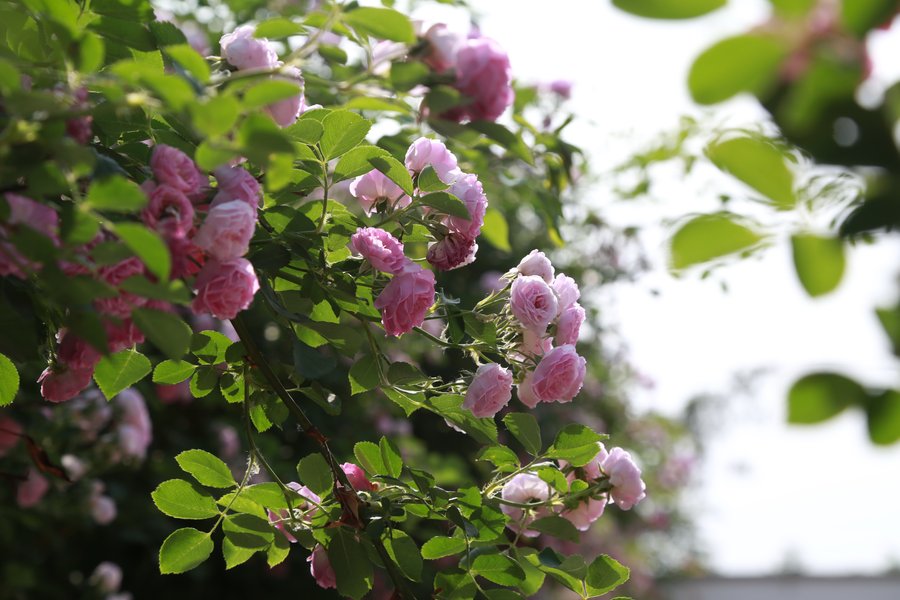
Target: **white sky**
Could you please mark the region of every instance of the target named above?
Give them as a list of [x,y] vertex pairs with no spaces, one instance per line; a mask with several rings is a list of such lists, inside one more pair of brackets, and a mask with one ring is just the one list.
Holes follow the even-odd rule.
[[[761,367],[770,369],[749,398],[733,400],[730,420],[712,439],[693,508],[712,568],[726,574],[744,575],[777,571],[789,556],[792,564],[813,573],[872,573],[900,562],[900,481],[900,446],[877,450],[867,440],[861,414],[846,414],[824,426],[792,429],[784,424],[785,389],[796,376],[817,368],[836,367],[872,383],[896,384],[899,372],[871,310],[894,299],[900,240],[854,250],[849,257],[848,276],[837,293],[813,302],[803,294],[792,271],[788,249],[782,244],[765,253],[763,258],[724,268],[707,281],[692,275],[676,281],[663,269],[665,230],[650,228],[643,237],[656,267],[636,284],[617,285],[609,294],[607,312],[620,326],[636,366],[656,380],[655,388],[637,394],[638,406],[676,412],[696,393],[727,391],[735,373]],[[477,2],[483,33],[498,40],[509,51],[516,76],[523,81],[574,80],[573,109],[591,124],[569,130],[573,140],[590,151],[596,171],[611,168],[657,132],[674,128],[683,113],[701,114],[690,102],[685,83],[688,64],[702,49],[728,34],[742,32],[768,14],[764,0],[733,0],[728,8],[701,20],[678,23],[634,19],[612,8],[606,0]],[[643,212],[642,222],[699,208],[672,179],[671,202],[648,205],[641,211],[599,197],[610,220],[626,225]],[[761,112],[750,100],[742,100],[727,107],[745,123]],[[876,76],[898,75],[897,61],[877,61]],[[900,39],[879,46],[881,57],[900,56]],[[717,282],[725,280],[731,292],[724,294]],[[435,20],[431,5],[426,14]]]

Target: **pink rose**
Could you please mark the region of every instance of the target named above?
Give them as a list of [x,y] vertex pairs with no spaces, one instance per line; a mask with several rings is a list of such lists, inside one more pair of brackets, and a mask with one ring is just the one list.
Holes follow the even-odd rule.
[[[318,510],[317,504],[321,504],[321,498],[307,487],[295,482],[290,482],[285,485],[296,492],[303,500],[293,500],[291,505],[294,510],[302,513],[302,517],[298,516],[298,520],[302,522],[308,522],[311,518]],[[277,513],[269,509],[268,514],[270,523],[273,523],[276,529],[279,529],[290,543],[295,543],[298,541],[291,532],[291,524],[290,513],[286,510],[282,510]]]
[[585,310],[576,301],[561,312],[558,320],[555,341],[556,345],[575,345],[579,339],[580,329],[585,319]]
[[303,81],[300,69],[290,66],[281,68],[284,76],[277,76],[272,78],[275,79],[298,83],[297,91],[297,95],[276,102],[266,106],[266,110],[280,127],[286,127],[292,125],[297,119],[301,113],[304,104],[303,85]]
[[209,313],[220,319],[230,319],[235,317],[237,313],[249,307],[260,285],[250,262],[242,258],[236,258],[221,262],[210,260],[200,272],[194,284],[194,289],[197,294],[192,303],[192,310],[199,314]]
[[467,390],[463,406],[469,410],[477,417],[492,417],[508,404],[511,398],[513,378],[511,372],[497,364],[491,363],[479,366]]
[[359,254],[377,270],[395,275],[401,272],[409,261],[404,254],[404,245],[392,235],[383,229],[371,227],[358,228],[351,238],[349,246],[354,253]]
[[118,434],[120,447],[125,457],[132,458],[142,461],[146,456],[147,449],[152,440],[152,423],[143,396],[136,390],[128,387],[115,397],[114,402],[122,411],[118,429]]
[[73,398],[90,385],[94,369],[92,368],[78,369],[62,367],[55,371],[51,367],[47,367],[37,380],[41,385],[41,395],[50,402],[63,402]]
[[429,309],[434,304],[435,288],[435,279],[434,274],[410,262],[405,270],[394,276],[375,301],[375,307],[381,311],[382,317],[382,323],[387,334],[394,336],[399,336],[422,324]]
[[570,402],[581,389],[586,371],[586,360],[577,354],[573,345],[564,345],[553,349],[544,356],[534,371],[531,386],[534,396],[542,402]]
[[97,494],[90,497],[89,502],[89,509],[92,517],[97,524],[102,525],[106,525],[112,522],[117,517],[117,507],[115,501],[110,496]]
[[78,481],[86,474],[90,467],[89,465],[74,455],[72,454],[65,454],[60,458],[60,463],[71,481]]
[[[570,521],[579,531],[586,531],[603,513],[608,500],[605,495],[599,498],[586,498],[573,508],[562,511],[559,515]],[[567,477],[570,484],[579,477],[590,484],[601,478],[600,464],[608,455],[604,445],[597,442],[598,452],[592,460],[582,467],[572,471]],[[565,461],[560,461],[560,468],[564,468],[569,464]]]
[[608,476],[612,489],[610,494],[614,502],[623,510],[629,510],[640,501],[646,497],[645,485],[641,477],[641,472],[628,452],[617,447],[611,449],[608,456],[604,459],[600,465],[601,470]]
[[179,149],[163,144],[159,144],[154,149],[150,161],[150,165],[155,177],[158,182],[172,187],[180,191],[193,201],[201,200],[207,191],[208,183],[208,178],[202,174],[192,159]]
[[16,492],[16,499],[17,503],[20,508],[29,508],[39,503],[49,489],[50,485],[48,481],[34,468],[29,468],[26,480],[19,483]]
[[516,269],[520,275],[532,275],[541,277],[548,285],[553,283],[555,270],[552,264],[545,254],[535,249],[531,251],[528,255],[521,260]]
[[568,99],[571,97],[573,82],[569,80],[554,80],[549,85],[549,90],[563,99]]
[[149,193],[149,202],[142,212],[142,220],[150,228],[161,232],[167,237],[174,235],[186,235],[193,227],[195,211],[191,202],[181,190],[166,184],[162,184],[154,187]]
[[64,329],[59,331],[59,344],[57,354],[58,360],[70,368],[81,369],[93,368],[99,361],[102,355],[95,348],[79,337],[70,331]]
[[372,213],[377,205],[383,202],[392,210],[404,208],[411,203],[411,198],[395,183],[385,175],[376,169],[354,179],[349,188],[350,194],[357,199],[367,215]]
[[467,39],[462,36],[449,30],[445,24],[439,23],[429,28],[423,36],[428,45],[428,52],[423,61],[439,73],[441,73],[456,67],[457,52]]
[[[551,492],[550,485],[534,473],[529,472],[517,474],[505,484],[501,491],[501,499],[522,504],[527,504],[546,501],[550,498]],[[538,518],[549,515],[550,511],[547,506],[525,509],[501,503],[501,510],[511,519],[505,526],[515,532],[519,532],[526,537],[536,537],[541,534],[537,531],[527,529],[528,525]]]
[[173,235],[162,232],[165,238],[172,258],[171,278],[175,279],[187,276],[192,276],[196,275],[205,263],[205,256],[203,250],[198,247],[188,235],[182,235],[177,232]]
[[430,245],[426,257],[428,262],[438,269],[446,271],[455,269],[473,263],[479,246],[474,240],[457,233],[451,233],[439,241]]
[[193,240],[196,245],[218,261],[225,261],[243,256],[249,250],[249,243],[255,231],[256,219],[256,210],[241,199],[215,205],[209,212]]
[[[121,318],[129,317],[132,309],[146,304],[147,299],[128,292],[120,290],[117,296],[106,298],[98,298],[93,302],[99,312]],[[144,265],[138,257],[131,257],[113,265],[101,267],[98,272],[100,280],[116,289],[122,282],[131,277],[143,275],[145,271]]]
[[192,399],[190,388],[189,380],[184,381],[176,384],[158,384],[155,386],[157,398],[164,404],[186,403],[190,403]]
[[458,167],[457,159],[442,142],[422,137],[414,141],[408,149],[405,159],[406,167],[415,174],[419,174],[428,166],[432,167],[441,181],[449,185],[461,177],[462,173]]
[[356,491],[375,491],[377,488],[367,477],[362,468],[353,463],[344,463],[340,465],[342,470],[347,477],[350,483]]
[[104,324],[108,344],[110,353],[114,353],[131,347],[144,341],[144,335],[131,319],[123,319],[118,322],[107,320]]
[[13,244],[5,240],[10,232],[23,226],[50,238],[58,246],[58,215],[54,209],[26,197],[11,193],[6,193],[4,197],[9,207],[9,216],[5,223],[0,225],[0,276],[12,275],[24,279],[27,275],[26,270],[36,270],[40,269],[40,264],[32,261],[21,254]]
[[558,310],[561,313],[580,299],[580,291],[578,285],[572,278],[561,273],[556,276],[551,285],[558,298]]
[[521,402],[530,408],[535,408],[541,400],[536,396],[533,390],[533,372],[529,371],[517,386],[517,395],[520,402]]
[[508,55],[495,41],[488,38],[467,39],[457,53],[456,80],[454,87],[469,99],[469,103],[452,109],[443,116],[457,121],[474,120],[484,120],[495,121],[513,101],[514,93],[511,86],[512,74]]
[[557,298],[550,286],[540,277],[535,275],[518,276],[512,283],[510,294],[510,305],[512,313],[526,329],[531,329],[537,332],[544,332],[549,324],[556,318],[558,310]]
[[220,45],[223,58],[229,63],[240,70],[258,68],[262,69],[273,68],[278,65],[278,57],[274,50],[269,44],[267,39],[254,37],[255,27],[251,25],[244,25],[225,35],[220,38]]
[[469,219],[453,216],[449,216],[446,222],[451,232],[456,232],[471,240],[477,239],[483,225],[488,202],[484,193],[483,188],[476,175],[466,174],[457,179],[450,187],[448,192],[458,197],[465,205],[470,215]]
[[310,564],[310,572],[318,585],[323,588],[336,588],[336,577],[328,556],[324,548],[321,544],[317,544],[314,548],[309,558],[307,559]]
[[97,588],[101,593],[110,594],[118,591],[121,585],[123,574],[121,569],[117,564],[106,561],[98,564],[89,579],[89,583]]
[[214,170],[217,183],[216,193],[210,206],[212,208],[220,204],[229,202],[233,200],[241,200],[257,210],[262,195],[259,183],[247,170],[239,166],[224,166]]
[[519,347],[522,352],[534,356],[541,356],[550,351],[553,346],[552,341],[549,337],[545,337],[545,333],[539,333],[530,329],[525,329],[522,333],[522,342]]
[[0,416],[0,457],[4,456],[13,448],[17,445],[21,437],[22,431],[22,426],[15,420],[7,416]]

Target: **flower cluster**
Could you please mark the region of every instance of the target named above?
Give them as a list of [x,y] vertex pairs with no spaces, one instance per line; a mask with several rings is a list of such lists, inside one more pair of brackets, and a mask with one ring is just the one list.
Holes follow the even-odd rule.
[[285,66],[267,39],[254,37],[255,27],[251,25],[244,25],[221,37],[220,42],[222,57],[239,71],[254,69],[279,70],[279,74],[271,76],[275,79],[297,84],[298,91],[296,95],[274,102],[266,106],[266,110],[279,126],[286,127],[294,123],[299,116],[308,109],[303,92],[304,83],[300,69],[293,66]]
[[425,62],[439,74],[454,73],[455,79],[452,84],[465,98],[465,103],[449,110],[440,116],[459,122],[481,120],[495,121],[514,100],[514,92],[511,86],[512,75],[509,57],[496,41],[474,32],[466,37],[449,30],[445,24],[435,24],[423,35],[428,46]]
[[[528,528],[530,524],[540,518],[556,514],[568,520],[580,531],[586,531],[603,513],[607,504],[613,501],[621,510],[629,510],[646,496],[645,489],[640,470],[629,453],[621,448],[615,447],[608,452],[602,443],[598,443],[598,452],[585,466],[575,469],[561,461],[561,468],[572,468],[567,477],[570,484],[578,480],[588,485],[565,502],[554,497],[553,487],[533,472],[519,473],[512,477],[501,490],[501,509],[511,518],[506,527],[526,537],[537,537],[540,532]],[[533,505],[526,508],[518,505]]]

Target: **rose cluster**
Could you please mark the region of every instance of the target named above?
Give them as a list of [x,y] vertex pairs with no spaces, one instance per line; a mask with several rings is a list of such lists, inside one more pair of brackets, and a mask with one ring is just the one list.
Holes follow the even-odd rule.
[[440,116],[459,122],[481,120],[495,121],[514,100],[514,92],[511,85],[512,75],[509,57],[496,41],[482,36],[476,31],[465,37],[449,30],[445,24],[435,24],[423,36],[428,45],[424,61],[439,74],[453,73],[455,79],[452,84],[465,98],[464,104],[452,108]]
[[[613,501],[621,510],[629,510],[646,496],[645,485],[641,477],[641,472],[630,454],[618,446],[607,451],[603,444],[598,443],[598,452],[593,459],[581,468],[571,470],[567,476],[569,484],[579,479],[594,487],[584,488],[583,496],[567,501],[556,501],[553,497],[554,492],[550,485],[533,472],[518,473],[503,486],[501,493],[501,510],[511,518],[507,527],[527,537],[537,537],[539,532],[528,528],[534,520],[556,514],[568,520],[580,531],[586,531],[603,513],[607,504]],[[524,508],[510,504],[504,504],[503,501],[518,504],[534,504],[534,508]],[[559,465],[564,469],[570,467],[563,462]]]
[[267,39],[254,37],[255,27],[251,25],[244,25],[221,37],[220,44],[222,56],[227,62],[240,71],[252,69],[280,70],[279,74],[271,75],[273,79],[296,83],[298,90],[298,94],[275,102],[266,106],[266,111],[280,127],[286,127],[294,123],[299,116],[307,109],[303,92],[303,80],[301,70],[293,66],[286,66],[279,60],[276,52]]

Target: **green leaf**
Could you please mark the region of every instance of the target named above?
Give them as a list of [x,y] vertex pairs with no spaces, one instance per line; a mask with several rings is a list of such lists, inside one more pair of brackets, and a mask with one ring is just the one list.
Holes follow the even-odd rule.
[[0,353],[0,406],[5,406],[11,404],[15,398],[19,388],[20,380],[18,372],[15,366],[9,358]]
[[760,35],[741,35],[721,40],[706,50],[693,62],[688,75],[688,86],[693,98],[697,103],[707,105],[722,102],[742,92],[749,92],[759,96],[765,96],[776,82],[780,66],[788,53],[785,43],[777,38]]
[[85,73],[91,73],[97,71],[102,67],[105,56],[105,45],[101,37],[89,31],[84,31],[83,36],[79,44],[79,70]]
[[232,341],[224,335],[216,331],[210,330],[207,330],[193,334],[190,345],[191,352],[202,361],[208,364],[217,364],[225,361],[225,354]]
[[448,188],[448,184],[442,181],[438,176],[434,168],[428,165],[420,172],[416,181],[417,186],[420,191],[428,193],[431,192],[443,191]]
[[576,467],[581,467],[588,463],[599,451],[598,443],[607,437],[596,433],[588,427],[578,424],[571,424],[564,427],[558,434],[553,444],[548,451],[547,456],[551,458],[563,459]]
[[327,548],[327,555],[334,571],[338,591],[341,595],[348,596],[356,600],[360,600],[372,587],[374,578],[373,567],[364,548],[347,528],[341,526],[335,532]]
[[374,389],[380,385],[380,378],[378,370],[378,363],[381,359],[373,355],[364,355],[351,366],[348,376],[351,388],[351,394],[356,395]]
[[825,237],[809,234],[795,234],[791,238],[794,265],[798,277],[803,287],[810,296],[817,297],[833,291],[841,282],[845,268],[844,246],[842,240],[836,237]]
[[423,563],[419,549],[414,540],[402,531],[395,529],[391,529],[388,536],[385,536],[384,541],[385,547],[390,557],[398,566],[404,576],[413,581],[420,581],[422,573]]
[[534,165],[534,160],[531,151],[521,138],[504,126],[498,123],[490,121],[476,121],[469,123],[469,127],[483,134],[498,144],[511,153],[517,156],[530,165]]
[[861,405],[866,401],[866,392],[858,382],[836,373],[813,373],[805,376],[795,382],[788,393],[788,422],[795,424],[813,424],[825,421],[837,415],[849,406],[856,404]]
[[188,44],[166,45],[164,52],[201,83],[205,84],[209,82],[210,74],[210,69],[206,60]]
[[320,453],[315,453],[307,456],[300,460],[297,466],[297,472],[301,482],[318,495],[323,496],[327,494],[333,488],[333,475],[326,459]]
[[196,487],[187,481],[179,479],[173,479],[162,482],[151,495],[155,504],[160,511],[169,516],[182,519],[205,519],[219,516],[219,511],[212,496]]
[[217,387],[219,380],[219,373],[214,367],[206,366],[201,366],[195,372],[190,381],[190,389],[191,393],[194,398],[201,398],[207,396]]
[[227,534],[222,541],[222,551],[227,570],[244,563],[258,551],[257,549],[241,547],[235,544]]
[[385,474],[394,478],[399,478],[402,472],[403,464],[403,460],[398,448],[389,440],[385,437],[382,437],[379,443],[380,454],[385,468]]
[[317,380],[322,378],[333,371],[336,367],[337,363],[333,356],[326,354],[321,350],[309,346],[298,340],[295,340],[293,346],[293,359],[295,371],[305,379]]
[[734,253],[744,251],[756,245],[762,238],[758,233],[737,222],[732,214],[725,213],[716,213],[695,217],[681,226],[672,237],[670,250],[671,254],[670,261],[673,269],[683,269],[692,265],[709,261]]
[[383,475],[387,474],[387,470],[385,466],[380,447],[372,442],[364,441],[354,444],[354,455],[362,468],[372,475]]
[[181,318],[170,312],[152,309],[140,308],[132,312],[133,321],[149,340],[167,356],[174,360],[180,360],[188,350],[193,335],[191,329]]
[[86,202],[91,209],[110,212],[133,213],[143,208],[147,202],[147,198],[136,183],[118,175],[113,175],[106,178],[94,181],[88,191]]
[[698,17],[714,11],[724,6],[727,0],[612,0],[613,5],[624,11],[641,17],[661,19],[689,19]]
[[335,167],[333,178],[333,182],[337,182],[359,176],[374,170],[375,166],[372,163],[370,159],[380,157],[389,156],[388,152],[380,147],[369,145],[363,145],[352,149],[342,156]]
[[229,515],[221,522],[224,535],[238,547],[259,550],[264,549],[274,541],[275,530],[268,520],[252,514],[242,513]]
[[159,554],[159,565],[161,574],[175,574],[189,571],[205,561],[213,551],[214,546],[209,534],[201,532],[193,528],[183,528],[175,531],[168,536],[161,546]]
[[378,157],[370,158],[369,161],[373,166],[399,186],[407,195],[414,196],[414,187],[412,178],[407,168],[396,159],[391,156]]
[[180,453],[175,458],[181,469],[194,477],[199,483],[210,487],[221,488],[229,488],[237,485],[229,468],[222,460],[208,452],[198,449],[192,449]]
[[243,102],[245,108],[258,108],[266,106],[279,101],[294,97],[303,92],[299,83],[295,81],[290,81],[283,79],[263,80],[247,90],[244,95]]
[[537,550],[533,548],[513,548],[514,557],[522,569],[525,574],[525,580],[517,586],[526,596],[530,597],[537,593],[543,585],[545,578],[545,573],[538,568]]
[[301,118],[284,130],[289,136],[303,143],[310,145],[316,144],[320,139],[324,131],[322,123],[313,119],[305,119]]
[[148,269],[161,280],[168,280],[171,267],[171,260],[168,248],[159,235],[142,224],[136,223],[118,223],[113,230],[125,244],[130,249],[138,256]]
[[499,445],[485,448],[479,455],[477,460],[482,461],[488,461],[492,463],[501,470],[512,470],[519,467],[519,461],[515,452],[505,446]]
[[[193,124],[199,131],[207,136],[216,137],[228,133],[234,126],[240,113],[240,102],[234,97],[227,95],[221,95],[210,98],[204,103],[193,104],[191,108],[193,119]],[[198,165],[201,161],[201,152],[199,148],[196,153]],[[220,161],[216,157],[213,161],[215,167]],[[209,145],[200,147],[209,149]]]
[[180,383],[190,377],[197,369],[196,365],[180,360],[165,360],[158,364],[154,369],[152,379],[154,383],[170,385]]
[[580,538],[578,531],[570,521],[562,517],[551,515],[533,521],[528,527],[528,529],[541,532],[555,537],[561,539],[573,542],[578,542]]
[[395,62],[391,64],[390,77],[391,83],[393,88],[400,92],[408,91],[425,81],[430,75],[430,69],[420,61],[411,61],[409,62]]
[[846,29],[860,37],[864,37],[866,33],[878,26],[887,22],[897,13],[897,4],[895,0],[849,0],[841,3],[841,20]]
[[483,554],[476,557],[471,566],[471,572],[476,575],[480,576],[494,583],[507,586],[515,586],[525,580],[525,574],[521,567],[514,561],[508,557],[500,554]]
[[866,405],[867,421],[870,438],[873,443],[880,445],[887,445],[897,443],[900,439],[900,391],[894,390],[888,390],[881,394],[870,397]]
[[409,19],[403,14],[390,8],[372,7],[358,7],[344,14],[344,21],[358,31],[372,36],[381,39],[411,44],[416,40],[415,32]]
[[111,400],[116,395],[128,387],[138,382],[151,372],[151,363],[145,356],[133,349],[129,349],[101,358],[96,367],[93,376],[95,381],[107,400]]
[[812,8],[817,4],[817,0],[769,0],[777,16],[789,18],[800,17],[807,15]]
[[786,164],[785,154],[768,141],[757,137],[743,136],[716,142],[707,148],[707,155],[718,168],[732,175],[772,200],[779,209],[791,209],[797,203],[793,188],[794,182],[793,174]]
[[285,17],[277,17],[260,22],[256,27],[253,36],[259,38],[277,39],[305,33],[306,29],[301,25],[296,23]]
[[517,439],[530,454],[536,456],[540,453],[542,445],[540,429],[536,419],[533,415],[526,413],[509,413],[503,417],[503,422],[512,435]]
[[323,130],[319,145],[326,159],[328,160],[342,155],[363,141],[371,126],[371,122],[352,112],[344,110],[336,110],[327,115],[322,122]]
[[607,555],[600,555],[588,566],[587,575],[585,579],[586,586],[590,597],[600,596],[609,592],[626,582],[629,577],[629,569]]
[[506,252],[511,252],[512,250],[509,240],[509,229],[508,224],[504,216],[499,210],[492,208],[488,208],[485,215],[483,224],[481,234],[489,243],[499,250]]
[[435,598],[439,600],[471,600],[476,598],[479,588],[473,578],[469,573],[456,571],[449,571],[445,570],[436,574],[434,581],[434,588],[436,591]]
[[267,565],[271,568],[283,562],[287,557],[290,551],[291,546],[287,539],[282,535],[276,535],[272,544],[266,549],[267,561]]
[[435,536],[426,541],[421,550],[422,557],[429,560],[432,560],[461,553],[466,549],[465,539],[440,536]]
[[444,192],[434,192],[418,198],[418,201],[422,204],[433,208],[442,213],[466,219],[471,219],[471,216],[465,204],[457,196]]

